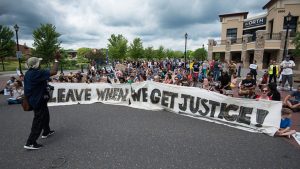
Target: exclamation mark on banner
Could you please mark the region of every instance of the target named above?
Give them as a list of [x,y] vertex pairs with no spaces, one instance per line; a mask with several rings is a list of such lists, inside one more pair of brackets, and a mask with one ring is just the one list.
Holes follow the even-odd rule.
[[257,109],[256,120],[257,124],[254,126],[258,127],[262,127],[262,125],[265,119],[269,112],[266,110],[261,109]]

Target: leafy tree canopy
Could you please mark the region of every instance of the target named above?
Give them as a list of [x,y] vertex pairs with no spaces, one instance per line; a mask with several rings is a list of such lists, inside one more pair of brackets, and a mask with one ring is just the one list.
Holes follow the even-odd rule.
[[196,60],[202,60],[202,61],[207,59],[207,50],[206,52],[205,48],[200,48],[196,49],[193,53],[193,58]]
[[4,26],[0,25],[0,56],[2,63],[2,67],[4,71],[5,69],[4,64],[3,62],[5,58],[5,57],[9,56],[13,56],[14,54],[15,48],[14,50],[15,42],[11,39],[13,39],[14,33],[9,27]]
[[128,52],[130,58],[132,58],[134,60],[139,60],[137,59],[142,58],[144,51],[142,42],[140,38],[136,38],[132,41],[134,42],[130,44]]
[[128,42],[126,38],[119,34],[119,35],[112,34],[110,38],[108,39],[109,43],[108,42],[109,57],[110,57],[114,60],[124,60],[126,58],[127,46],[127,42]]
[[294,38],[292,42],[295,46],[295,50],[293,51],[293,55],[298,57],[299,56],[300,58],[300,32],[297,32],[296,35],[296,37]]
[[47,64],[53,61],[55,52],[60,48],[60,43],[58,39],[60,36],[60,34],[56,32],[56,28],[54,25],[50,24],[41,24],[41,26],[40,27],[33,31],[33,35],[34,41],[33,45],[35,48],[36,49],[32,51],[32,55],[34,56],[43,58],[43,62]]

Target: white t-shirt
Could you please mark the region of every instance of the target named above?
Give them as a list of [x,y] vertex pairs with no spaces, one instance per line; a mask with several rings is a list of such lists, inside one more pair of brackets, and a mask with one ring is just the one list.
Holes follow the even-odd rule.
[[295,65],[294,61],[292,60],[288,60],[290,61],[283,60],[285,61],[282,61],[280,65],[283,69],[282,71],[282,75],[289,75],[293,74],[292,66],[293,68]]
[[255,64],[250,64],[249,68],[251,69],[255,69],[256,70],[258,66]]

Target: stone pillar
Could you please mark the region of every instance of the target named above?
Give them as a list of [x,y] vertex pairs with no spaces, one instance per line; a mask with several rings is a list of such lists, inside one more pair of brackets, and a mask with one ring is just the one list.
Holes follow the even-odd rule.
[[256,37],[257,37],[256,39],[254,55],[254,60],[258,61],[257,62],[258,68],[259,69],[261,70],[263,67],[263,59],[265,43],[265,39],[264,35],[268,32],[265,30],[259,30],[257,31],[256,32]]
[[229,36],[226,40],[225,53],[225,61],[228,62],[231,60],[231,39]]
[[212,60],[213,56],[213,46],[215,46],[215,42],[214,39],[208,39],[208,58],[206,59],[211,60]]
[[253,35],[245,34],[247,35],[243,35],[242,38],[243,38],[242,45],[241,60],[243,63],[244,67],[249,67],[249,53],[247,51],[247,44],[250,36],[251,36]]

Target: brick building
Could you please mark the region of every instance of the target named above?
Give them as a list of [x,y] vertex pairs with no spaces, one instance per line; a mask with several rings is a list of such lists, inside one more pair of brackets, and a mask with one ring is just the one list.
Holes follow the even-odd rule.
[[[289,29],[287,39],[287,45],[288,53],[291,53],[295,46],[291,43],[297,31],[300,31],[299,17],[300,15],[300,0],[270,0],[262,9],[266,11],[265,13],[248,18],[248,12],[232,13],[219,15],[220,21],[222,25],[221,40],[209,39],[208,42],[208,58],[213,59],[218,56],[221,60],[225,60],[243,61],[245,67],[248,67],[255,59],[260,70],[268,67],[270,60],[276,60],[279,64],[283,58],[285,42],[287,22],[286,17],[290,11],[292,17],[289,23]],[[300,71],[300,56],[295,57],[296,69]]]

